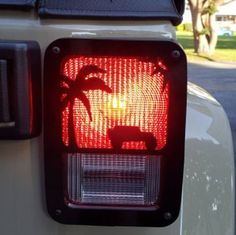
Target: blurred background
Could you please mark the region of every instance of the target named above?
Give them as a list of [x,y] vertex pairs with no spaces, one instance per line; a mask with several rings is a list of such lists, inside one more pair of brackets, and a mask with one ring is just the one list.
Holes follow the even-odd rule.
[[205,60],[223,62],[236,62],[236,0],[186,0],[186,6],[182,24],[177,27],[177,38],[184,48],[190,61],[198,61]]

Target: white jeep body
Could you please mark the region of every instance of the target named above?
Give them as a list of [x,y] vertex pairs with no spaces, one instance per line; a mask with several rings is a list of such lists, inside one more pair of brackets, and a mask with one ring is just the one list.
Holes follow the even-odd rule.
[[[232,138],[228,120],[222,107],[214,98],[202,89],[193,84],[189,83],[188,88],[184,172],[181,209],[178,219],[172,224],[166,227],[117,227],[74,225],[64,225],[55,221],[47,214],[45,199],[43,160],[44,156],[43,135],[29,140],[0,140],[0,234],[5,235],[88,235],[117,234],[155,235],[234,235],[234,162],[232,142]],[[31,13],[24,12],[16,14],[10,11],[0,11],[0,39],[7,40],[35,40],[40,44],[43,63],[44,53],[49,44],[57,39],[73,37],[77,38],[104,39],[139,39],[152,40],[161,39],[176,40],[174,28],[168,21],[132,21],[114,21],[58,20],[43,20]]]

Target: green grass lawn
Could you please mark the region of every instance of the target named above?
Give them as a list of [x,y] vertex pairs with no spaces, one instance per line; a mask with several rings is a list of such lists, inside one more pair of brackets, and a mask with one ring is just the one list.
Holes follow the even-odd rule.
[[210,57],[206,56],[200,56],[195,54],[193,48],[193,37],[192,33],[188,32],[177,32],[177,39],[179,42],[184,48],[188,58],[190,61],[203,60],[219,61],[232,62],[236,62],[236,36],[226,37],[227,36],[222,36],[218,37],[218,41],[215,53],[214,55]]

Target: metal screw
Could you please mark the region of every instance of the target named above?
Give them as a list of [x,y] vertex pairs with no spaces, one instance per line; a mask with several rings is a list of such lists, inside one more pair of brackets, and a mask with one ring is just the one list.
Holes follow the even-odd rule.
[[55,215],[58,216],[59,216],[63,213],[62,212],[60,209],[56,209],[55,211]]
[[167,220],[171,220],[172,218],[172,214],[170,212],[166,212],[165,214],[164,212],[164,219]]
[[55,54],[59,54],[61,50],[60,49],[59,47],[53,47],[52,50]]
[[174,50],[171,55],[173,55],[171,56],[175,59],[178,59],[180,56],[181,55],[179,51],[178,50]]

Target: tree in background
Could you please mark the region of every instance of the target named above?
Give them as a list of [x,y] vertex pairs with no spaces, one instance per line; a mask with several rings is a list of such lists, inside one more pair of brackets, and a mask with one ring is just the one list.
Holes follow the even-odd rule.
[[218,6],[234,1],[232,0],[188,0],[191,12],[194,38],[194,43],[195,53],[202,54],[212,55],[214,54],[218,36],[217,35],[216,14]]

